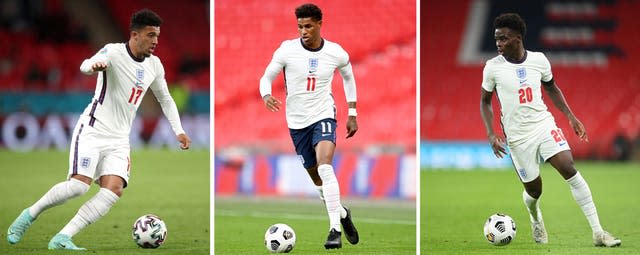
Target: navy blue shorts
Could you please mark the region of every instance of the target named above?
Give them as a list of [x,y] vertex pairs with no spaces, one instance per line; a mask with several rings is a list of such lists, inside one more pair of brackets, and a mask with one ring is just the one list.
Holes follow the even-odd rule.
[[319,121],[303,129],[289,129],[292,140],[296,150],[297,155],[301,158],[303,165],[306,169],[316,166],[317,162],[316,156],[315,147],[320,141],[326,140],[336,143],[336,134],[335,134],[337,123],[335,119],[328,118]]

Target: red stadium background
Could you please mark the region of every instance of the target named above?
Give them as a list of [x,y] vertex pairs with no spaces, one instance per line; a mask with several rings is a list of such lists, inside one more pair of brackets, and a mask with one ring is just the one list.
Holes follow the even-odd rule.
[[[169,88],[180,110],[184,128],[192,136],[194,148],[209,148],[209,93],[210,89],[209,48],[209,1],[190,0],[180,1],[181,12],[175,12],[176,2],[139,0],[127,1],[110,0],[98,1],[69,1],[57,0],[35,1],[7,1],[0,2],[0,88],[0,126],[2,133],[0,140],[0,148],[23,151],[52,148],[66,150],[76,119],[90,101],[96,87],[96,75],[87,76],[81,73],[79,67],[83,60],[92,56],[107,43],[124,42],[128,40],[130,16],[137,10],[148,8],[158,13],[163,19],[159,44],[155,55],[159,56],[163,63]],[[156,146],[175,145],[175,136],[166,130],[166,121],[152,93],[146,93],[149,98],[143,101],[133,128],[131,139],[133,146],[149,145]],[[185,27],[190,27],[187,33]]]
[[[356,79],[358,98],[358,117],[359,131],[352,139],[345,140],[346,99],[339,73],[334,78],[333,91],[338,110],[338,130],[336,170],[344,194],[377,197],[411,197],[415,196],[416,102],[416,2],[411,0],[395,1],[325,1],[314,1],[323,11],[322,36],[341,45],[350,55]],[[265,108],[259,93],[259,81],[274,52],[284,40],[298,38],[294,9],[307,1],[268,1],[238,0],[240,1],[215,1],[215,54],[215,98],[214,102],[215,122],[215,186],[217,194],[315,194],[313,186],[295,155],[286,124],[284,111],[272,113]],[[282,73],[273,84],[274,97],[285,99]],[[297,190],[287,184],[303,180],[309,189]],[[295,175],[294,179],[283,179]]]
[[[573,111],[586,127],[589,137],[589,143],[582,142],[573,134],[566,118],[557,111],[551,102],[545,97],[546,103],[569,141],[575,157],[582,159],[628,159],[633,157],[632,148],[635,142],[636,154],[640,145],[640,71],[638,67],[640,56],[637,46],[640,42],[640,22],[637,18],[640,1],[592,1],[578,2],[554,1],[474,1],[428,1],[421,5],[421,117],[420,135],[425,144],[455,141],[484,143],[486,147],[486,134],[479,113],[480,87],[484,63],[487,59],[497,55],[493,38],[493,18],[502,12],[518,12],[526,21],[528,30],[524,43],[528,50],[545,52],[550,59],[554,77]],[[499,117],[499,104],[494,98],[494,111]],[[499,122],[496,117],[495,127],[499,129]]]

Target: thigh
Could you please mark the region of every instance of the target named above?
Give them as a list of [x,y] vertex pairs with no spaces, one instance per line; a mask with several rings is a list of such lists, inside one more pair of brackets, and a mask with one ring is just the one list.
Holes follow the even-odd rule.
[[[103,152],[102,158],[97,168],[97,176],[100,177],[109,175],[120,176],[124,182],[124,187],[126,187],[129,181],[131,164],[130,155],[130,149],[128,144],[116,143],[108,146]],[[98,179],[98,184],[103,184],[99,183],[100,179]]]

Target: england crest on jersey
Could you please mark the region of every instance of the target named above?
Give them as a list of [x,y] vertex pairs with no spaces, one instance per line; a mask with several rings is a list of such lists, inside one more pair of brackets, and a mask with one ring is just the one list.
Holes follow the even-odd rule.
[[516,69],[516,74],[518,79],[526,79],[526,69],[524,67],[520,67]]
[[144,69],[136,69],[136,79],[142,81],[144,78]]
[[526,81],[526,69],[524,67],[520,67],[516,69],[516,74],[519,81],[520,85],[523,85]]
[[318,65],[318,58],[310,58],[309,61],[309,73],[315,73],[317,71]]

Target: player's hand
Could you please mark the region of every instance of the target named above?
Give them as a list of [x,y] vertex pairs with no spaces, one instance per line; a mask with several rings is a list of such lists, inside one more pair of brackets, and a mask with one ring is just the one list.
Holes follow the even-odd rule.
[[281,101],[270,95],[265,95],[267,96],[263,97],[263,100],[267,109],[273,112],[276,112],[280,110],[281,102]]
[[574,118],[570,118],[569,122],[575,133],[581,140],[587,142],[589,141],[588,138],[586,130],[584,126],[577,118],[573,117]]
[[505,143],[503,138],[495,135],[491,134],[488,138],[494,153],[498,158],[503,158],[506,154],[506,150],[504,147]]
[[357,122],[355,116],[349,116],[348,119],[346,127],[347,129],[347,133],[346,137],[347,139],[353,136],[357,132],[358,128]]
[[103,62],[97,62],[92,65],[92,69],[94,72],[103,71],[107,68],[107,64]]
[[177,136],[177,140],[180,142],[180,147],[182,150],[186,150],[189,149],[191,142],[191,140],[189,136],[183,133]]

